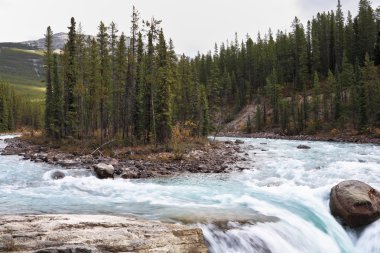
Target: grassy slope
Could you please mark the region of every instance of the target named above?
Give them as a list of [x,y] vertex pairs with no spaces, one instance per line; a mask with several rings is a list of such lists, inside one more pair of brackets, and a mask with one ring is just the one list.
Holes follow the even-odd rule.
[[[16,44],[6,45],[8,44],[0,44],[0,81],[5,81],[11,84],[20,95],[35,98],[43,98],[44,94],[43,69],[43,54],[41,51],[28,48],[22,45]],[[6,46],[13,46],[12,48]]]

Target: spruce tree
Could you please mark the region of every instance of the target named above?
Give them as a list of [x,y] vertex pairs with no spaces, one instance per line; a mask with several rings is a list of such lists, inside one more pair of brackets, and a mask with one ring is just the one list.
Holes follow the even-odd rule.
[[173,77],[171,73],[170,65],[168,63],[168,56],[167,45],[164,36],[163,31],[161,30],[157,47],[157,82],[156,105],[156,112],[157,142],[165,144],[171,139],[171,134],[172,122],[171,115],[172,111],[171,98],[171,86],[173,82]]
[[65,85],[64,83],[65,91],[64,99],[65,109],[64,114],[65,124],[65,128],[64,135],[74,137],[77,132],[77,109],[75,105],[75,98],[74,89],[76,85],[77,81],[77,74],[78,70],[77,59],[76,55],[77,49],[76,43],[77,43],[76,23],[74,18],[71,19],[68,36],[68,40],[65,47],[64,56],[65,60],[64,73],[64,77]]
[[355,85],[356,101],[354,101],[355,105],[357,108],[357,118],[358,116],[357,125],[357,129],[361,131],[363,131],[366,129],[368,121],[368,107],[367,100],[368,102],[365,86],[363,79],[363,75],[362,71],[358,65],[359,64],[356,64],[354,70],[355,68]]
[[320,86],[318,74],[317,72],[314,73],[313,86],[313,109],[312,109],[314,118],[314,122],[317,126],[319,122],[320,101]]
[[117,44],[115,59],[115,68],[113,72],[115,77],[114,92],[114,96],[115,98],[113,111],[114,113],[114,124],[115,126],[114,131],[118,134],[122,129],[124,132],[123,124],[124,120],[123,120],[126,114],[125,107],[126,103],[125,98],[126,98],[125,93],[125,81],[127,78],[126,74],[127,66],[127,53],[126,40],[126,36],[122,33]]
[[341,71],[343,59],[344,45],[344,19],[341,2],[342,1],[338,0],[337,11],[336,10],[335,23],[336,28],[335,45],[335,55],[337,66],[336,66],[338,71]]
[[54,128],[54,120],[53,109],[54,105],[53,94],[52,81],[53,59],[53,54],[52,41],[53,33],[49,25],[46,31],[45,38],[45,48],[44,57],[45,63],[46,79],[46,83],[45,112],[45,130],[48,137],[52,137]]
[[376,26],[374,12],[372,8],[369,0],[359,0],[359,12],[357,18],[357,31],[356,29],[357,37],[357,56],[361,65],[365,62],[365,55],[368,53],[371,59],[373,56],[373,52],[376,41]]
[[111,72],[110,63],[111,65],[108,47],[108,40],[109,36],[107,32],[107,28],[102,21],[99,26],[99,31],[97,37],[98,42],[99,46],[100,70],[100,95],[99,100],[100,98],[99,105],[100,110],[101,134],[101,143],[109,134],[109,122],[111,113],[111,105],[110,100],[112,92],[111,87]]
[[302,90],[303,85],[307,78],[307,48],[305,34],[304,29],[298,18],[296,17],[293,22],[292,27],[293,27],[294,45],[294,78],[295,88],[299,90]]
[[53,92],[53,125],[54,127],[53,132],[53,136],[55,139],[59,139],[63,136],[64,130],[64,118],[63,89],[62,83],[60,79],[58,56],[59,55],[55,54],[53,56],[53,72],[52,70],[53,78],[52,86]]
[[134,129],[135,127],[134,133],[137,139],[141,140],[143,134],[144,122],[144,87],[145,77],[144,50],[144,46],[142,38],[142,34],[143,33],[139,32],[137,42],[136,68],[136,86],[135,90],[136,90],[135,100],[136,100],[134,108],[135,108],[134,115]]

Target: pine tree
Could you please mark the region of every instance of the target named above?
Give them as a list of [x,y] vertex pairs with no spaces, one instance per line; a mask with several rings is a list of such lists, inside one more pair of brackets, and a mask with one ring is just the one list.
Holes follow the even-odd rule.
[[263,125],[262,121],[262,117],[261,106],[258,105],[256,108],[256,131],[258,131],[258,132],[262,131]]
[[125,112],[124,119],[124,137],[132,137],[129,135],[133,133],[129,132],[132,130],[133,126],[132,126],[135,108],[134,109],[135,104],[136,96],[135,98],[136,90],[136,48],[139,25],[139,13],[133,5],[132,19],[131,24],[131,32],[130,43],[128,51],[127,71],[127,75],[125,91],[125,105],[124,114]]
[[210,126],[209,117],[209,108],[208,103],[206,90],[204,86],[201,86],[200,91],[201,103],[202,121],[202,136],[208,136]]
[[307,79],[310,80],[311,80],[312,70],[313,66],[312,47],[312,40],[311,23],[309,20],[307,23],[306,41],[307,59]]
[[110,118],[112,118],[112,135],[116,135],[118,132],[120,124],[119,121],[119,113],[120,115],[119,107],[120,109],[119,102],[119,88],[116,81],[117,55],[118,37],[117,33],[118,33],[117,25],[112,21],[108,28],[109,30],[109,49],[110,59],[111,65],[110,63],[111,89],[112,97],[110,102],[111,105]]
[[52,79],[53,55],[52,41],[53,33],[50,27],[51,26],[49,26],[46,31],[45,40],[45,49],[44,58],[45,62],[46,80],[46,84],[45,115],[45,130],[48,137],[52,137],[53,135],[54,124],[53,109],[54,105],[53,96]]
[[143,134],[144,122],[144,87],[145,77],[144,50],[144,46],[142,38],[142,33],[139,33],[137,41],[136,72],[136,96],[135,94],[136,99],[134,115],[134,125],[135,129],[134,132],[137,139],[141,140]]
[[363,64],[365,60],[365,55],[368,53],[371,59],[373,56],[373,52],[376,41],[376,25],[375,21],[374,12],[372,8],[369,0],[359,0],[359,12],[357,18],[357,28],[356,32],[358,40],[356,41],[357,45],[357,55],[360,64]]
[[172,110],[171,105],[171,86],[173,82],[173,78],[171,74],[170,66],[168,63],[168,55],[166,42],[164,36],[162,29],[159,35],[159,41],[157,47],[157,82],[156,105],[156,115],[157,139],[157,143],[167,143],[171,138],[171,133],[172,123],[171,114]]
[[354,106],[357,107],[357,115],[358,119],[357,124],[357,129],[361,131],[364,131],[367,126],[368,120],[368,115],[367,94],[365,89],[365,85],[363,79],[363,74],[358,64],[356,64],[354,70],[355,68],[355,90],[354,90],[356,94],[355,96],[356,100],[354,100]]
[[376,42],[374,50],[374,62],[376,66],[380,65],[380,30],[378,33]]
[[0,132],[10,131],[9,130],[9,106],[8,87],[6,84],[2,83],[0,83]]
[[86,76],[85,69],[85,36],[83,33],[81,23],[79,23],[76,39],[76,43],[77,49],[76,53],[78,70],[77,71],[77,80],[76,84],[74,88],[75,100],[75,105],[77,113],[77,120],[76,118],[77,126],[77,136],[79,139],[83,137],[84,133],[85,123],[85,116],[84,99],[86,90],[85,87],[85,74]]
[[368,54],[366,54],[364,65],[362,70],[363,76],[364,87],[366,95],[366,99],[368,114],[368,120],[371,125],[376,125],[378,117],[380,113],[379,110],[379,82],[377,79],[378,76],[377,69],[375,66],[373,61],[371,61]]
[[53,58],[53,72],[52,70],[53,78],[52,86],[53,92],[53,119],[54,117],[53,123],[54,129],[53,133],[53,137],[56,139],[60,139],[63,135],[64,131],[64,116],[63,93],[63,87],[59,77],[60,75],[59,70],[58,55],[54,53]]
[[122,130],[124,130],[123,125],[123,120],[126,114],[125,109],[125,104],[127,103],[124,99],[126,98],[125,93],[125,81],[127,78],[126,74],[127,66],[127,55],[126,38],[123,32],[122,33],[117,44],[115,55],[115,68],[113,72],[115,77],[114,91],[114,96],[115,98],[113,111],[114,113],[114,133],[118,133]]
[[75,98],[74,89],[77,82],[77,70],[78,70],[76,54],[77,51],[76,40],[77,35],[76,30],[76,23],[74,18],[71,18],[71,24],[69,28],[68,39],[65,50],[65,66],[64,77],[65,85],[64,83],[65,91],[64,99],[65,109],[64,113],[65,125],[65,130],[64,135],[73,137],[77,132],[77,109],[75,105]]
[[301,24],[299,19],[296,17],[293,22],[292,27],[293,25],[294,47],[294,80],[295,86],[298,90],[302,90],[302,88],[307,77],[307,52],[305,34],[302,24]]
[[322,70],[321,66],[320,51],[320,24],[317,19],[313,19],[312,24],[312,32],[311,30],[312,36],[312,68],[313,72],[318,72],[319,74]]
[[108,40],[109,36],[107,32],[107,28],[102,21],[99,26],[99,32],[97,38],[99,46],[100,68],[100,97],[99,106],[100,110],[101,134],[101,143],[109,134],[109,124],[111,107],[110,98],[112,93],[111,86],[111,77],[110,60],[108,46]]
[[99,110],[100,92],[101,88],[100,63],[99,49],[98,44],[95,38],[91,38],[89,42],[89,73],[88,101],[87,105],[89,114],[89,119],[90,123],[89,126],[93,136],[100,127],[99,123],[99,116],[98,118]]
[[335,23],[336,30],[335,43],[335,55],[337,66],[336,66],[338,71],[341,71],[343,58],[344,46],[344,19],[341,2],[342,1],[338,0],[337,11],[336,10]]
[[246,126],[246,133],[248,133],[248,134],[253,132],[253,128],[250,115],[249,114],[247,119]]
[[146,27],[148,28],[147,37],[148,43],[147,41],[146,65],[145,83],[144,92],[144,111],[145,117],[144,121],[145,137],[145,142],[147,143],[156,142],[156,130],[155,107],[156,109],[154,96],[156,88],[155,85],[156,68],[155,59],[156,50],[154,44],[158,34],[159,30],[159,25],[161,21],[153,19],[149,22],[145,22]]
[[339,79],[333,84],[335,84],[333,88],[334,94],[334,118],[335,122],[337,122],[341,119],[342,113],[342,89],[341,82]]
[[313,109],[312,109],[314,117],[314,121],[316,125],[318,124],[319,120],[320,100],[320,87],[318,73],[316,72],[314,73],[313,86]]

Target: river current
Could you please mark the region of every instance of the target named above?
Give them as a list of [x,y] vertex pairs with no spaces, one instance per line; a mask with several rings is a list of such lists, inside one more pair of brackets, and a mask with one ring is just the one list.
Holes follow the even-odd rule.
[[[360,230],[345,230],[331,215],[329,209],[329,196],[331,187],[344,180],[350,179],[361,180],[380,190],[380,146],[364,144],[257,139],[241,139],[245,142],[241,146],[246,161],[231,166],[238,168],[249,168],[244,171],[221,175],[209,174],[196,175],[192,174],[166,179],[122,180],[99,180],[91,172],[84,169],[63,170],[61,167],[21,160],[19,156],[0,156],[0,214],[30,214],[63,213],[133,215],[149,219],[171,222],[191,223],[202,228],[211,252],[220,253],[226,252],[275,253],[380,253],[380,221]],[[61,180],[52,180],[50,174],[57,170],[63,171],[67,177]],[[295,148],[300,144],[308,145],[312,149],[304,150]],[[0,140],[0,150],[6,144]],[[236,140],[229,138],[219,138],[219,140]],[[0,136],[3,139],[10,136]]]

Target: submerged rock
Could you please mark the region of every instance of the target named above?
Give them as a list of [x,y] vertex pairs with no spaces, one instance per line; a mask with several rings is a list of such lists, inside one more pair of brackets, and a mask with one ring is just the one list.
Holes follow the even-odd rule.
[[63,179],[65,176],[66,175],[62,172],[60,171],[56,171],[51,174],[51,178],[55,180]]
[[31,252],[48,253],[69,252],[73,253],[118,252],[135,252],[139,253],[156,252],[161,252],[206,253],[207,251],[202,232],[199,228],[195,228],[182,225],[166,224],[158,222],[141,220],[131,217],[125,217],[98,215],[28,215],[24,216],[0,216],[0,252]]
[[56,163],[58,164],[65,167],[70,167],[79,165],[81,163],[78,161],[69,159],[67,160],[60,160]]
[[352,228],[355,228],[367,225],[375,221],[380,218],[380,193],[370,186],[362,182],[354,180],[347,181],[343,181],[331,189],[330,198],[330,205],[331,213],[336,217],[340,218],[344,224]]
[[310,149],[312,148],[306,145],[300,145],[296,147],[298,148],[296,149]]
[[113,178],[114,176],[115,170],[113,166],[112,165],[108,165],[104,163],[101,163],[94,165],[94,170],[96,174],[99,179]]
[[236,141],[235,139],[235,144],[244,144],[244,141],[237,139]]

